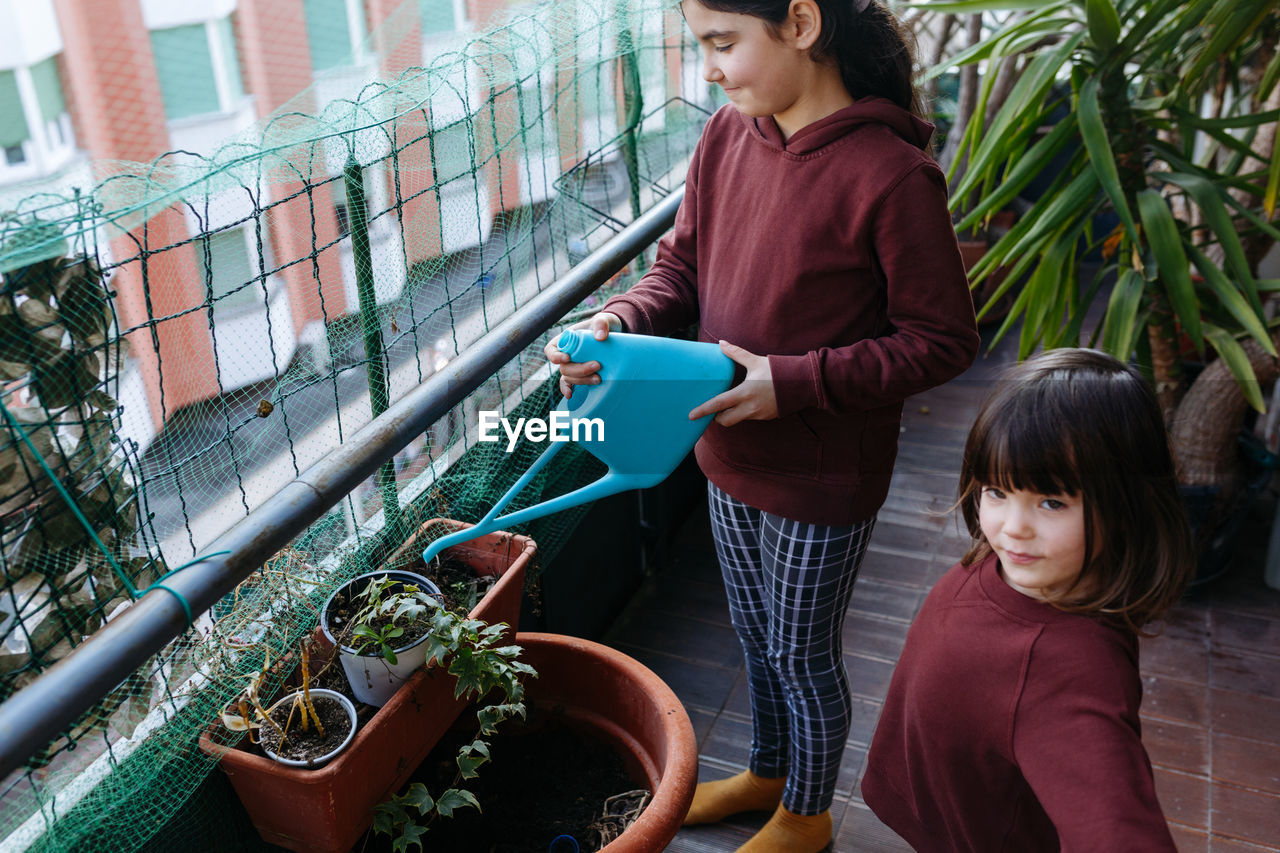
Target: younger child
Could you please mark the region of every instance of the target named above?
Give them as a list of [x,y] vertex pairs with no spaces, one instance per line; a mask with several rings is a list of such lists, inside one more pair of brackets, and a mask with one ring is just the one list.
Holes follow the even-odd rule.
[[986,402],[967,438],[958,501],[975,545],[932,589],[909,633],[871,746],[862,791],[866,805],[918,851],[1175,851],[1155,793],[1151,766],[1141,741],[1138,633],[1178,600],[1192,571],[1190,533],[1175,487],[1174,469],[1159,408],[1149,387],[1135,371],[1097,351],[1066,349],[1049,352],[1012,368]]

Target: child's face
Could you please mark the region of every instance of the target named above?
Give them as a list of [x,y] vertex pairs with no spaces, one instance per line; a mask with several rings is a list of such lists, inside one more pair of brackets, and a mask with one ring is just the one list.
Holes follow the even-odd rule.
[[748,15],[710,10],[696,0],[683,0],[681,5],[687,24],[702,47],[705,64],[704,77],[708,82],[719,84],[734,107],[747,116],[758,117],[783,115],[797,106],[804,94],[806,81],[815,64],[805,49],[795,46],[785,34],[781,42],[766,30],[764,20]]
[[1086,553],[1085,515],[1081,495],[1043,495],[1029,491],[982,487],[979,508],[979,522],[983,535],[1000,560],[1002,578],[1014,589],[1032,598],[1043,599],[1049,594],[1061,593],[1074,583],[1083,569]]

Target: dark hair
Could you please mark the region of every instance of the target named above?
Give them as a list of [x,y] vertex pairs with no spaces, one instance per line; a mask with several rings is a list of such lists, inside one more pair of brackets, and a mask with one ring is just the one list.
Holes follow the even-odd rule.
[[1195,566],[1190,530],[1179,494],[1165,426],[1155,395],[1138,372],[1104,353],[1086,349],[1056,349],[1042,354],[1006,371],[980,411],[966,441],[957,502],[975,544],[961,561],[970,567],[993,553],[979,526],[979,505],[982,486],[1082,497],[1085,511],[1085,553],[1090,555],[1074,587],[1047,600],[1063,610],[1107,615],[1136,632],[1169,609],[1181,596]]
[[[809,54],[817,62],[833,62],[838,66],[845,87],[853,97],[879,96],[887,98],[903,109],[923,118],[922,100],[914,84],[914,39],[910,32],[879,0],[871,0],[860,13],[857,8],[857,0],[813,0],[821,13],[821,31]],[[710,10],[749,15],[763,20],[769,32],[776,37],[788,16],[791,0],[695,0]]]

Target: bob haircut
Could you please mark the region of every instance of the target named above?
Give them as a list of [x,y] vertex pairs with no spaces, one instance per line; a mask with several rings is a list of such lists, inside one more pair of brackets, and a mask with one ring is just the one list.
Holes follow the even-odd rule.
[[1016,365],[1005,373],[979,413],[966,441],[957,501],[974,543],[961,562],[971,567],[993,553],[979,526],[979,505],[982,487],[1081,496],[1085,512],[1085,553],[1091,555],[1073,587],[1046,600],[1061,610],[1101,615],[1141,634],[1144,625],[1161,617],[1181,597],[1194,569],[1192,539],[1178,489],[1164,422],[1153,392],[1138,372],[1102,352],[1085,349],[1055,349]]

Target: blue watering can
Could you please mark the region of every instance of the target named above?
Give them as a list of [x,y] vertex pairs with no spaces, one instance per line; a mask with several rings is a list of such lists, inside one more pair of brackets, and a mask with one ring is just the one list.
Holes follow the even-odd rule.
[[711,421],[711,414],[691,422],[687,413],[732,385],[736,365],[715,344],[613,332],[602,342],[587,332],[572,329],[561,333],[556,345],[575,362],[598,361],[601,384],[575,386],[573,396],[560,402],[555,411],[567,413],[567,420],[578,422],[568,431],[576,442],[606,465],[609,470],[596,481],[566,494],[503,516],[497,516],[569,441],[550,441],[546,450],[475,526],[443,536],[430,544],[422,554],[427,564],[444,549],[509,525],[518,524],[623,491],[655,486],[666,478],[684,458]]

